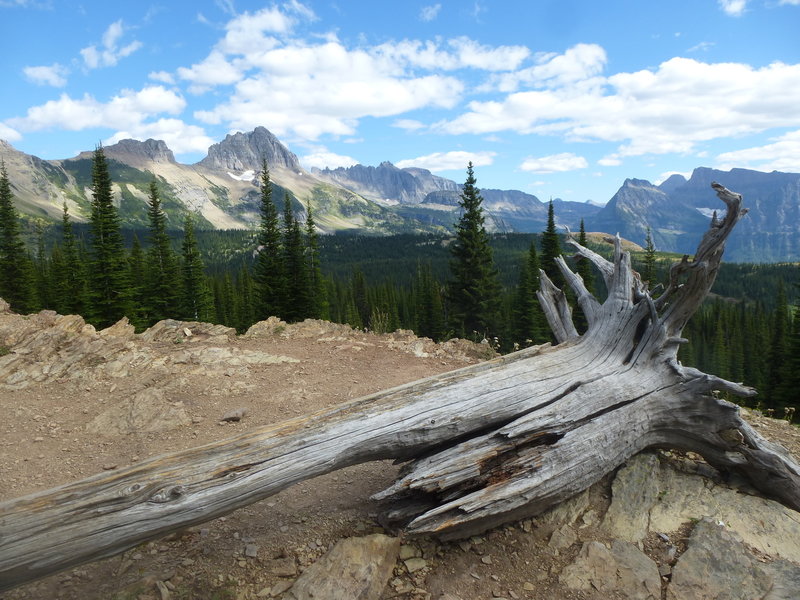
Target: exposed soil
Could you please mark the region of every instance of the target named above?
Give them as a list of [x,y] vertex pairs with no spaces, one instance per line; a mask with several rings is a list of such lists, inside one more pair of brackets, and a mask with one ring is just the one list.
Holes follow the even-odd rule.
[[[0,389],[0,433],[0,501],[27,494],[102,471],[122,467],[154,455],[184,449],[338,404],[343,401],[479,361],[477,356],[441,352],[434,355],[406,336],[378,336],[337,328],[327,333],[299,328],[279,330],[259,338],[237,338],[229,343],[242,350],[259,351],[300,361],[249,365],[244,369],[215,370],[178,377],[168,385],[159,382],[167,403],[184,407],[192,422],[164,432],[103,435],[87,427],[97,415],[158,383],[139,371],[127,377],[84,377],[31,385],[19,390]],[[398,467],[384,462],[356,466],[293,486],[286,491],[224,517],[127,551],[122,555],[69,570],[0,595],[4,599],[251,599],[269,597],[279,583],[288,582],[341,538],[379,531],[376,504],[368,498],[391,483]],[[400,560],[382,598],[457,598],[472,600],[495,598],[558,599],[601,599],[592,592],[573,592],[560,588],[557,575],[578,554],[579,542],[559,551],[547,544],[552,530],[542,521],[530,520],[502,527],[467,541],[444,544],[428,539],[409,541],[413,552],[424,557],[427,566],[411,574]],[[800,455],[799,430],[783,422],[751,415],[762,434],[787,446],[796,456]],[[608,486],[593,487],[592,507],[601,516],[608,503]],[[591,519],[577,526],[579,540],[605,539]],[[248,413],[239,423],[220,423],[224,413],[243,407]],[[164,341],[152,343],[165,353],[180,351],[178,343]],[[656,557],[661,550],[657,538],[646,542],[647,553]]]

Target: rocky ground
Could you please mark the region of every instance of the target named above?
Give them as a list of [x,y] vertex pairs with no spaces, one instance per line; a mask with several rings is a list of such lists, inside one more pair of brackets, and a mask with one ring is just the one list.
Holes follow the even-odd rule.
[[[399,468],[389,463],[369,463],[313,479],[227,516],[137,547],[116,557],[67,571],[0,595],[1,599],[203,599],[308,598],[310,584],[315,598],[332,597],[318,579],[309,579],[314,570],[333,571],[336,553],[370,562],[383,553],[363,544],[383,543],[386,583],[380,599],[511,599],[716,598],[723,589],[729,598],[797,598],[800,587],[800,514],[753,495],[743,482],[723,481],[696,456],[660,452],[642,455],[574,499],[538,518],[515,523],[460,542],[440,543],[432,539],[375,538],[372,534],[397,535],[378,526],[378,507],[369,497],[388,486]],[[437,345],[404,332],[379,336],[313,320],[289,326],[274,319],[257,325],[243,337],[224,327],[193,323],[163,322],[139,336],[125,322],[99,333],[75,316],[60,316],[47,312],[25,318],[0,310],[0,501],[103,471],[115,469],[161,453],[188,448],[488,358],[489,348],[460,341]],[[797,427],[753,413],[747,417],[762,433],[800,455],[800,436]],[[221,420],[236,411],[245,416],[236,423]]]

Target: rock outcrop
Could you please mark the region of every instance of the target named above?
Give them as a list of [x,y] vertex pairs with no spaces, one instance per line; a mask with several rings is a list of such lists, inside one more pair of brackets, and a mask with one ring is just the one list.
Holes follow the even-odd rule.
[[263,127],[257,127],[251,132],[230,134],[222,141],[209,147],[208,155],[196,165],[209,169],[220,171],[232,171],[238,173],[249,171],[257,173],[261,170],[262,158],[267,160],[270,169],[280,167],[296,171],[301,169],[296,155],[291,152],[269,131]]
[[155,163],[176,163],[174,155],[163,140],[148,139],[144,142],[132,139],[123,139],[115,144],[105,147],[104,151],[107,157],[112,158],[128,163],[142,161],[147,161]]

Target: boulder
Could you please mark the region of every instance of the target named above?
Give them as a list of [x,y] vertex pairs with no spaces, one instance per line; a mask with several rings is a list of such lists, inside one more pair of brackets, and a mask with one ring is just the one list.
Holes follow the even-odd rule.
[[390,577],[399,553],[400,539],[380,534],[374,534],[369,536],[342,539],[325,555],[303,572],[285,596],[286,600],[317,600],[321,598],[328,600],[378,600]]
[[773,563],[762,563],[749,552],[739,536],[719,522],[706,518],[697,523],[689,540],[687,549],[672,570],[672,579],[667,591],[667,600],[748,600],[756,598],[767,600],[796,600],[800,584],[800,567],[787,561],[777,561]]
[[660,576],[656,564],[633,545],[614,539],[610,548],[598,541],[593,541],[584,543],[575,561],[566,567],[558,577],[561,584],[576,590],[595,590],[610,598],[617,594],[632,600],[660,600],[661,596]]

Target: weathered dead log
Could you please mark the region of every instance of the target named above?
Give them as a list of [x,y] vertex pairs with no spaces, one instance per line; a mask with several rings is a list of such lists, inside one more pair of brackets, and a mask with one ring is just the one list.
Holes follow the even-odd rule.
[[696,451],[716,467],[744,473],[759,490],[800,511],[800,467],[782,448],[763,439],[739,417],[737,406],[713,396],[714,389],[748,397],[754,390],[680,365],[676,359],[681,330],[708,292],[716,275],[726,238],[743,214],[741,197],[715,184],[717,193],[727,206],[726,216],[707,231],[693,260],[685,259],[673,267],[668,288],[655,300],[632,268],[618,237],[613,263],[572,241],[578,253],[594,263],[604,276],[609,294],[601,304],[561,259],[559,265],[589,322],[587,333],[577,336],[564,295],[543,275],[540,299],[560,345],[532,348],[488,362],[381,392],[321,413],[256,430],[228,440],[169,455],[0,504],[0,589],[5,589],[61,569],[114,554],[175,529],[206,521],[278,492],[296,482],[360,462],[389,458],[410,460],[397,483],[377,496],[390,502],[389,516],[407,521],[407,531],[453,537],[469,534],[508,520],[538,513],[586,488],[638,452],[649,447],[669,447]]

